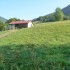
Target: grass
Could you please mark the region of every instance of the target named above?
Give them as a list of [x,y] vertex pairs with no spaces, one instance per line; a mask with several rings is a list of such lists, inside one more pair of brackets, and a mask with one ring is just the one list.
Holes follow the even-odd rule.
[[18,30],[15,32],[7,36],[0,39],[0,70],[70,70],[70,21],[60,21],[58,22],[47,23],[33,24],[35,25],[31,28],[26,28]]
[[[7,37],[5,37],[1,39],[0,38],[0,42],[1,40],[0,45],[8,44],[12,43],[11,44],[15,43],[13,44],[19,44],[17,43],[22,44],[45,44],[46,43],[50,45],[52,44],[53,45],[57,45],[70,43],[70,23],[66,23],[60,22],[62,23],[58,22],[60,23],[57,22],[53,22],[55,23],[48,23],[50,24],[43,23],[34,25],[34,27],[27,29],[28,28],[18,30],[18,31],[12,34]],[[4,42],[5,41],[7,42]]]
[[13,33],[17,31],[18,30],[13,30],[15,29],[11,30],[8,30],[0,32],[0,39],[4,37],[6,37]]
[[7,32],[8,31],[0,31],[0,35]]

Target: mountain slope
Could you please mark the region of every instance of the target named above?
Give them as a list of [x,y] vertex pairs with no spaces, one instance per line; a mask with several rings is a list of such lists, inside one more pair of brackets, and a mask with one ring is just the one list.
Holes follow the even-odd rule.
[[70,5],[68,5],[68,6],[62,9],[63,13],[66,15],[70,15]]
[[[37,18],[33,19],[33,21],[44,21],[45,22],[54,21],[55,19],[53,15],[54,15],[54,12],[43,16],[41,16]],[[64,14],[69,16],[70,14],[70,5],[68,5],[68,6],[62,9],[62,10]]]
[[0,16],[0,21],[5,22],[8,20]]

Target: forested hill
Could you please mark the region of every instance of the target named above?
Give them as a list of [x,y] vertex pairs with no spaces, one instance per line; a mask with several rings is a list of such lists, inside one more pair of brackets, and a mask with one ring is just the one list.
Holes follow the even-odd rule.
[[[53,12],[47,15],[41,16],[40,16],[37,18],[33,19],[33,21],[45,21],[43,22],[55,21],[54,14]],[[60,10],[64,11],[63,12],[65,16],[64,19],[68,19],[69,18],[70,20],[70,5],[68,5],[68,6]]]

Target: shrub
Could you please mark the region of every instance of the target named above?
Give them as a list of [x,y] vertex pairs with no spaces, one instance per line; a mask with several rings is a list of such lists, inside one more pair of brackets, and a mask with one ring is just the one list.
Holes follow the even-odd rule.
[[0,21],[0,31],[4,30],[4,23]]

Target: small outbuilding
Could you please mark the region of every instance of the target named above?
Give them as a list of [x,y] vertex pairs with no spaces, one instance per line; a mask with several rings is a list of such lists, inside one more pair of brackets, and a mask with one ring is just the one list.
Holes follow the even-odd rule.
[[20,21],[14,21],[10,23],[9,24],[9,29],[22,28],[29,28],[33,26],[32,22],[30,21],[32,20],[22,20]]

